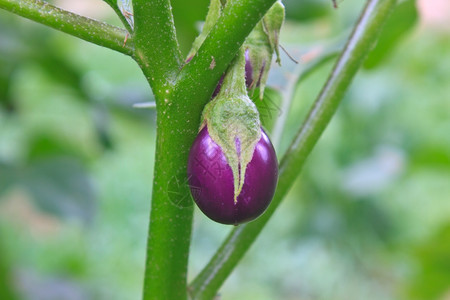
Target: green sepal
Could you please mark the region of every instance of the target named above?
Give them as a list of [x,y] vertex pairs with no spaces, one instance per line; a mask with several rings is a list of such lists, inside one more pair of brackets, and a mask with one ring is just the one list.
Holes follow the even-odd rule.
[[252,81],[249,88],[253,93],[258,84],[259,86],[259,98],[263,100],[264,91],[271,65],[273,53],[275,52],[277,56],[276,62],[280,64],[279,41],[279,36],[281,28],[284,22],[285,12],[284,5],[278,0],[269,10],[260,22],[255,27],[251,33],[247,38],[244,45],[248,52],[248,57],[252,66]]
[[260,94],[259,96],[261,100],[263,98],[264,90],[267,80],[271,65],[273,52],[268,36],[265,31],[261,20],[256,26],[246,40],[244,46],[247,52],[248,58],[252,67],[252,81],[248,89],[253,93],[259,82]]
[[237,57],[233,62],[225,77],[221,90],[217,96],[205,106],[202,118],[202,127],[207,126],[209,134],[214,142],[220,146],[232,170],[234,183],[234,201],[237,202],[237,198],[241,192],[244,184],[246,169],[252,159],[255,148],[261,137],[261,125],[258,111],[255,105],[247,95],[245,83],[245,62],[244,49],[242,48]]
[[263,22],[264,28],[269,40],[272,50],[276,53],[277,57],[276,62],[280,65],[279,41],[279,37],[282,25],[283,25],[285,17],[285,8],[281,1],[277,1],[270,9],[263,18]]

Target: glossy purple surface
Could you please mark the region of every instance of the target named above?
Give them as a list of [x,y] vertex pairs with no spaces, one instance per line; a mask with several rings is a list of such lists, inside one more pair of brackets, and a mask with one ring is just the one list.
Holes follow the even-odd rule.
[[259,74],[257,74],[257,78],[253,78],[253,66],[250,57],[249,49],[246,49],[245,54],[246,63],[245,67],[245,71],[246,85],[248,89],[254,88],[260,86],[263,73],[265,69],[266,63],[264,62],[259,70]]
[[243,189],[234,204],[234,192],[232,171],[221,149],[211,138],[206,127],[199,133],[191,148],[187,167],[188,177],[191,193],[195,201],[204,214],[214,221],[225,224],[237,224],[253,220],[262,214],[269,204],[275,191],[278,175],[278,165],[274,149],[267,135],[262,131],[261,139],[256,145],[252,160],[247,167]]
[[251,61],[249,57],[249,49],[246,49],[245,52],[245,58],[246,62],[245,67],[245,75],[247,89],[253,87],[251,86],[253,81],[253,67]]

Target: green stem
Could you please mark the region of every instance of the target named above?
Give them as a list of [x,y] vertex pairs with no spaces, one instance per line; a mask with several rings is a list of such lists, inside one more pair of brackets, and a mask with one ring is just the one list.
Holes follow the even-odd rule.
[[146,262],[144,278],[143,295],[143,300],[158,299],[186,299],[187,269],[192,225],[193,207],[186,181],[186,172],[185,168],[189,146],[179,142],[179,137],[183,135],[182,127],[175,129],[171,122],[178,117],[175,112],[168,112],[165,106],[170,107],[175,101],[172,91],[172,83],[180,69],[181,55],[176,37],[174,24],[169,0],[134,0],[133,3],[136,52],[135,58],[146,77],[154,93],[157,106],[157,131],[154,178],[146,256]]
[[169,0],[133,0],[134,24],[134,32],[136,48],[136,59],[147,78],[153,90],[157,101],[166,99],[165,91],[171,87],[176,75],[179,71],[182,60],[181,54],[176,35],[173,17]]
[[246,62],[245,57],[245,49],[241,47],[227,71],[219,93],[218,93],[217,97],[226,97],[231,98],[234,96],[240,97],[243,95],[247,95],[247,89],[245,79],[245,66]]
[[45,25],[98,45],[112,49],[127,55],[132,56],[134,52],[133,40],[128,35],[127,31],[111,25],[88,18],[66,11],[40,0],[0,0],[0,8]]
[[[224,13],[200,48],[198,55],[180,71],[179,66],[180,55],[175,40],[175,32],[168,24],[172,23],[167,11],[170,7],[167,1],[158,0],[146,1],[134,0],[136,57],[149,81],[154,92],[158,108],[157,113],[157,133],[155,169],[144,285],[144,300],[155,299],[187,299],[186,280],[193,208],[186,176],[186,166],[190,147],[197,134],[202,110],[212,93],[220,77],[236,54],[246,37],[274,0],[254,0],[229,2]],[[212,56],[221,57],[210,70]],[[172,87],[173,75],[180,73]],[[247,18],[245,25],[240,21]],[[176,48],[168,49],[169,44]],[[215,74],[215,78],[211,76],[211,72]]]
[[209,299],[213,298],[222,284],[255,240],[295,181],[307,157],[313,148],[335,112],[341,100],[351,81],[378,37],[382,26],[395,5],[396,0],[369,0],[330,76],[314,104],[308,116],[293,142],[281,161],[279,183],[273,200],[267,211],[255,221],[239,226],[232,230],[230,234],[208,264],[192,283],[190,287],[192,299]]

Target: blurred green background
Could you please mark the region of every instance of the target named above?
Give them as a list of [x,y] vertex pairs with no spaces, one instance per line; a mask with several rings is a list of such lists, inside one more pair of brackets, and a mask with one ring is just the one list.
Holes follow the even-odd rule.
[[[347,93],[338,112],[317,145],[295,185],[260,237],[221,290],[221,299],[375,299],[450,299],[450,3],[446,0],[402,1],[388,23],[381,39]],[[132,103],[152,101],[151,91],[136,64],[128,57],[90,44],[0,10],[0,299],[66,300],[91,299],[141,299],[154,156],[155,111],[132,108]],[[283,46],[301,62],[297,66],[283,54],[283,67],[274,66],[269,83],[275,90],[284,91],[292,78],[323,53],[341,46],[365,1],[353,0],[338,1],[339,9],[333,9],[330,0],[285,0],[288,18],[281,37]],[[283,112],[279,103],[269,110],[269,119],[288,112],[287,124],[277,151],[281,158],[332,67],[332,59],[295,88],[292,109]],[[230,227],[214,223],[196,210],[189,270],[190,280],[198,273],[229,231]],[[207,0],[187,1],[172,1],[182,49],[186,53],[206,12]],[[54,1],[62,7],[118,25],[119,21],[103,1],[67,1]]]

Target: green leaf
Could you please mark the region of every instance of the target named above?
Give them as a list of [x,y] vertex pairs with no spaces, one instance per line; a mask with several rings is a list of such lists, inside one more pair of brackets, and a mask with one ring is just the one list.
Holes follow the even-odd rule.
[[418,16],[415,0],[409,0],[399,3],[386,23],[385,27],[384,27],[379,40],[376,46],[369,54],[367,59],[364,64],[364,68],[369,69],[376,67],[385,60],[394,49],[408,33],[413,29],[417,22]]

